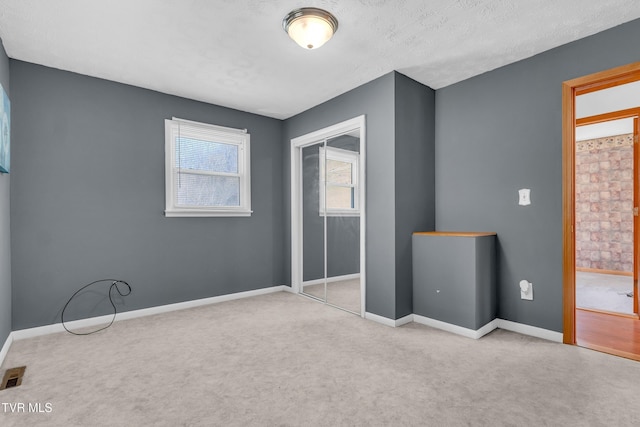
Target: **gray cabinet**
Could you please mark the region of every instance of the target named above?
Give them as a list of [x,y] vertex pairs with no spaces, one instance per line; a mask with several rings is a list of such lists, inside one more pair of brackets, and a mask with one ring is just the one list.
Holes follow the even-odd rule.
[[413,234],[413,312],[418,315],[470,329],[477,330],[496,318],[496,249],[495,245],[496,233],[438,232],[419,232]]

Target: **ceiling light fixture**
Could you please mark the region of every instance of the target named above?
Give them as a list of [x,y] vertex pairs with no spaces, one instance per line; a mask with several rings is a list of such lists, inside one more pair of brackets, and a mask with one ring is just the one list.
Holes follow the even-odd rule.
[[306,49],[315,49],[320,47],[329,40],[338,29],[338,21],[332,14],[322,9],[309,7],[292,10],[283,20],[283,28],[297,44]]

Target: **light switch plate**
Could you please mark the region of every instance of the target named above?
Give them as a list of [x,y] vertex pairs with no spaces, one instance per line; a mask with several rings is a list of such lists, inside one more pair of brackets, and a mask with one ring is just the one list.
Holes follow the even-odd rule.
[[526,206],[531,204],[530,193],[531,189],[520,189],[519,192],[519,205]]

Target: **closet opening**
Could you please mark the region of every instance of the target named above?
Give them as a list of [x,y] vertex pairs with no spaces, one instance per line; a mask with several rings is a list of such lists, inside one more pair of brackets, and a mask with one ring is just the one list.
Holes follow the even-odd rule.
[[297,293],[335,307],[364,317],[366,296],[365,261],[365,123],[364,115],[291,140],[291,201],[292,233],[292,289]]

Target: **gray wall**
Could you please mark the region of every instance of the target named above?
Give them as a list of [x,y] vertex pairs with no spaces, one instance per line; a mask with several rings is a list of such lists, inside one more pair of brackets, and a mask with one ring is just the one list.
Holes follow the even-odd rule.
[[[303,165],[303,281],[324,278],[324,217],[319,215],[319,150],[321,144],[302,148]],[[333,277],[359,273],[360,265],[360,217],[340,217],[328,216],[327,221],[327,277]],[[330,146],[358,152],[360,139],[345,135],[327,142]]]
[[[11,282],[10,224],[10,174],[0,174],[0,350],[12,329],[12,306],[11,301],[12,297]],[[9,60],[0,39],[0,82],[11,100],[10,83]],[[12,156],[14,151],[14,141],[12,136],[11,146]]]
[[[434,228],[434,173],[433,169],[434,131],[434,91],[396,72],[392,72],[285,121],[285,194],[290,194],[289,169],[289,148],[291,139],[363,114],[366,118],[366,311],[392,319],[402,317],[412,312],[411,232]],[[285,255],[285,271],[290,277],[290,207],[287,201],[285,229],[287,233]]]
[[435,229],[435,91],[401,74],[396,73],[395,92],[395,219],[396,235],[395,239],[396,251],[396,319],[413,313],[412,242],[412,233],[416,231],[431,231]]
[[[504,319],[562,332],[562,142],[561,85],[563,81],[640,60],[640,19],[612,29],[436,91],[436,223],[439,230],[496,231],[498,238],[498,316]],[[534,301],[521,301],[518,283],[520,279],[528,279],[534,285]],[[517,205],[517,190],[521,188],[531,188],[532,205],[527,208]]]
[[[13,136],[11,195],[14,330],[59,322],[61,309],[69,297],[82,285],[101,278],[119,278],[129,281],[134,290],[119,309],[125,311],[284,284],[283,265],[282,121],[277,120],[102,80],[12,60]],[[237,128],[247,128],[251,135],[252,199],[253,215],[249,218],[164,218],[164,119],[172,116]],[[71,318],[99,315],[105,312],[104,287],[93,303],[88,301],[69,313]]]
[[[124,278],[135,290],[120,309],[128,310],[265,287],[290,282],[290,218],[289,139],[364,114],[367,122],[367,311],[390,318],[403,317],[411,306],[409,289],[410,232],[433,228],[433,197],[437,229],[498,232],[498,317],[557,331],[562,331],[561,81],[632,62],[640,59],[640,21],[635,21],[437,91],[433,110],[432,91],[393,72],[291,118],[284,122],[132,87],[7,59],[0,52],[0,80],[9,92],[9,61],[12,77],[11,257],[5,243],[0,249],[0,340],[11,330],[10,284],[13,280],[13,330],[58,322],[60,309],[78,286],[103,277]],[[252,135],[253,216],[249,218],[164,218],[164,150],[163,119],[173,116],[248,129]],[[7,202],[9,175],[0,176],[0,236],[9,235]],[[534,282],[534,301],[520,301],[518,285],[520,278]],[[524,208],[517,205],[517,189],[532,188],[532,206]],[[101,306],[75,313],[76,317],[103,314]],[[435,157],[435,194],[433,187],[431,155]],[[430,137],[435,122],[435,150]]]
[[394,89],[395,73],[390,73],[284,121],[284,135],[281,153],[284,157],[285,229],[285,242],[284,251],[285,273],[289,284],[291,271],[290,196],[290,140],[294,138],[364,114],[366,118],[366,241],[366,269],[367,279],[366,311],[390,318],[395,318],[395,273],[394,178]]

